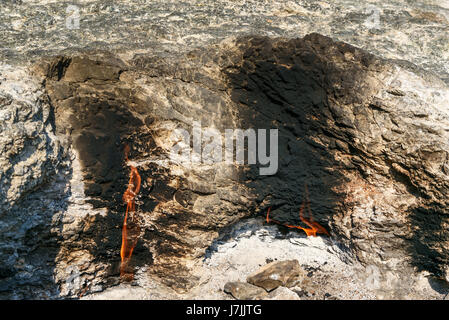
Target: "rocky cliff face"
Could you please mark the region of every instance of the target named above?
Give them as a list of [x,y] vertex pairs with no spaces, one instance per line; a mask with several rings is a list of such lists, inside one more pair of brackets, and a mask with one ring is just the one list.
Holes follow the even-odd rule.
[[[409,63],[381,59],[352,46],[315,33],[300,39],[253,37],[233,38],[186,53],[159,55],[143,53],[127,58],[102,51],[82,51],[40,59],[29,67],[3,68],[1,75],[1,185],[0,193],[1,209],[0,258],[4,262],[0,270],[0,290],[2,297],[35,297],[76,296],[101,290],[119,282],[121,231],[125,209],[122,197],[128,182],[129,170],[123,150],[126,143],[131,148],[129,159],[139,172],[142,182],[133,223],[139,226],[139,239],[132,258],[133,270],[143,270],[179,292],[187,292],[199,283],[193,271],[214,239],[226,232],[226,227],[248,217],[263,219],[270,206],[272,218],[291,224],[300,224],[298,213],[308,186],[311,210],[315,218],[345,250],[347,257],[385,269],[400,270],[413,267],[444,278],[448,262],[448,142],[449,114],[447,108],[449,89],[443,80]],[[279,129],[279,169],[275,175],[260,176],[258,165],[237,165],[224,162],[189,164],[170,161],[169,154],[174,142],[170,134],[178,127],[191,132],[195,121],[222,132],[229,128]]]

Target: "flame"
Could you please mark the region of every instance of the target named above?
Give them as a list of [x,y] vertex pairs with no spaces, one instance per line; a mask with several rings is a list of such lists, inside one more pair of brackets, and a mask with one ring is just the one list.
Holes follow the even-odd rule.
[[[269,206],[266,217],[266,222],[268,223],[272,222],[290,228],[294,228],[302,230],[306,233],[307,236],[316,236],[317,233],[321,233],[330,236],[330,235],[326,229],[313,220],[313,218],[310,207],[310,202],[308,197],[308,193],[307,186],[305,186],[306,194],[306,200],[303,201],[299,212],[300,220],[311,228],[305,228],[300,226],[290,225],[281,222],[270,218],[269,216],[271,209]],[[306,206],[307,202],[307,210],[309,218],[304,218],[304,210]]]
[[[125,216],[122,231],[122,242],[120,254],[121,256],[120,276],[132,279],[132,275],[127,268],[137,241],[140,230],[138,224],[134,223],[132,227],[129,227],[128,220],[129,215],[135,212],[135,199],[140,189],[141,182],[141,178],[137,170],[134,166],[130,165],[131,172],[130,173],[128,187],[123,196],[123,201],[127,204]],[[124,149],[125,157],[125,161],[129,163],[128,155],[130,151],[130,147],[126,144]]]

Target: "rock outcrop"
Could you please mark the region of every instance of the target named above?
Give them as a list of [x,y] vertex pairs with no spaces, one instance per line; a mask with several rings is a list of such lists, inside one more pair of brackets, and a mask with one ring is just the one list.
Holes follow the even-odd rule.
[[[405,62],[384,60],[352,46],[317,34],[312,34],[300,39],[243,37],[189,52],[164,56],[144,54],[126,58],[103,52],[81,52],[42,59],[29,68],[1,72],[1,148],[0,161],[2,165],[0,197],[1,209],[0,258],[4,262],[0,274],[0,297],[37,297],[76,296],[100,290],[119,281],[121,230],[125,206],[122,199],[129,173],[123,150],[125,143],[131,147],[130,158],[142,178],[142,187],[137,200],[137,220],[142,234],[132,256],[135,270],[144,269],[181,293],[198,284],[191,272],[210,244],[228,226],[251,215],[264,218],[268,207],[277,221],[300,224],[298,213],[308,186],[311,210],[316,221],[329,230],[332,238],[346,247],[347,254],[363,263],[396,270],[411,267],[442,277],[448,262],[448,210],[449,90],[446,84],[435,76]],[[279,129],[279,166],[276,175],[260,176],[258,165],[235,165],[226,162],[187,164],[170,161],[169,154],[174,142],[170,134],[178,127],[190,132],[195,122],[223,133],[228,128]]]

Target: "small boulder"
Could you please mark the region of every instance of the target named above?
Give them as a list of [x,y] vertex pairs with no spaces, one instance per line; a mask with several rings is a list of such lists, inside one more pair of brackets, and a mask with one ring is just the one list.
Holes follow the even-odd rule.
[[224,287],[224,292],[231,294],[235,299],[242,300],[257,300],[262,299],[267,296],[267,292],[261,288],[248,283],[242,282],[228,282]]
[[247,277],[247,282],[259,287],[261,287],[268,291],[272,291],[280,286],[291,287],[295,285],[299,282],[305,277],[306,273],[301,267],[297,260],[287,260],[285,261],[278,261],[270,263],[264,266],[254,273]]
[[269,293],[265,300],[301,300],[297,294],[291,290],[285,287],[278,287],[278,288],[274,290]]

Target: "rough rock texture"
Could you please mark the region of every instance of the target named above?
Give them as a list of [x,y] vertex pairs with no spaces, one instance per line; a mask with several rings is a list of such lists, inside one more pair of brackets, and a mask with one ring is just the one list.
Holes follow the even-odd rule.
[[[2,171],[0,257],[2,261],[0,292],[3,297],[78,296],[117,283],[122,219],[125,210],[121,197],[126,187],[129,171],[124,160],[123,145],[131,145],[130,160],[138,169],[143,181],[135,223],[140,225],[141,237],[133,255],[136,270],[142,268],[179,292],[185,292],[198,284],[199,278],[192,276],[195,263],[204,257],[206,249],[225,227],[249,216],[264,216],[269,206],[277,220],[299,224],[298,211],[305,197],[304,185],[308,186],[311,208],[316,220],[330,230],[331,236],[346,246],[347,252],[363,263],[401,271],[408,265],[441,277],[448,262],[448,173],[449,89],[443,81],[411,64],[380,59],[362,50],[317,34],[300,39],[274,39],[263,37],[246,37],[229,40],[184,54],[151,55],[143,54],[121,58],[105,52],[84,52],[39,60],[31,69],[17,67],[12,74],[1,68],[2,127],[0,163],[7,169]],[[235,166],[224,163],[191,165],[169,162],[167,154],[173,144],[169,134],[178,127],[190,130],[194,121],[200,121],[203,127],[214,127],[221,132],[226,128],[279,128],[279,170],[275,176],[258,176],[259,166]]]
[[[165,55],[169,52],[184,52],[213,43],[218,43],[225,38],[246,35],[258,35],[294,38],[315,32],[361,47],[381,57],[407,60],[434,72],[449,83],[449,0],[401,0],[356,2],[351,0],[283,0],[279,1],[259,0],[202,0],[180,1],[167,0],[137,1],[86,0],[71,2],[48,0],[5,0],[0,3],[0,60],[13,64],[23,60],[35,59],[45,54],[60,54],[61,50],[72,51],[82,48],[106,50],[116,52],[124,56],[131,57],[136,53]],[[79,18],[79,29],[74,21]]]
[[257,300],[262,299],[267,296],[267,292],[263,289],[257,286],[244,282],[228,282],[224,287],[224,292],[231,294],[235,299],[242,300]]
[[0,297],[19,297],[29,286],[38,290],[43,288],[42,297],[49,297],[55,294],[53,278],[53,270],[61,234],[56,235],[59,218],[58,214],[67,210],[65,183],[60,183],[68,168],[64,161],[64,151],[54,133],[54,123],[48,99],[42,87],[37,80],[30,76],[28,70],[7,67],[0,70],[0,183],[0,231],[1,235],[0,248]]
[[271,262],[247,277],[247,281],[252,284],[263,288],[268,291],[272,291],[280,286],[286,287],[290,287],[294,286],[303,280],[304,275],[305,277],[305,272],[300,266],[298,260],[289,260],[283,261]]

